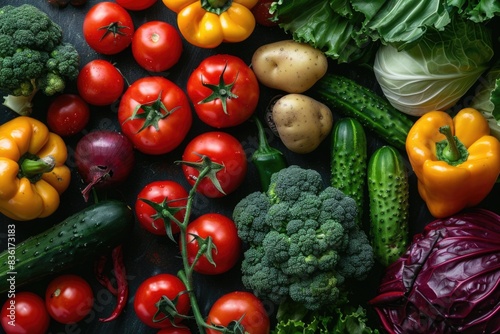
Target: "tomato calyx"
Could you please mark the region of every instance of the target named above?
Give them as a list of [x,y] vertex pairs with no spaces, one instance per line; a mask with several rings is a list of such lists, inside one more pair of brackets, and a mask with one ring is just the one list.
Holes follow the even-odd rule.
[[220,99],[224,113],[228,116],[227,107],[227,100],[233,98],[238,98],[238,96],[232,93],[232,89],[237,79],[238,73],[233,82],[229,84],[226,84],[223,77],[227,67],[227,61],[222,72],[219,77],[219,81],[218,85],[209,84],[204,82],[202,77],[201,80],[202,85],[212,90],[212,93],[207,97],[199,102],[197,103],[200,104],[211,102],[217,99]]
[[[202,171],[205,173],[202,177],[207,177],[213,184],[217,190],[224,194],[225,193],[217,177],[217,172],[225,168],[224,165],[217,163],[213,162],[208,156],[196,154],[200,156],[200,161],[196,162],[184,161],[177,161],[177,163],[184,164],[195,169],[202,175]],[[194,175],[189,175],[192,179],[196,180],[198,177]]]
[[[152,321],[153,323],[157,323],[161,322],[165,320],[170,320],[173,324],[176,317],[187,317],[178,313],[176,308],[177,300],[180,295],[176,296],[172,301],[167,297],[164,294],[156,303],[157,310],[153,316]],[[158,316],[163,315],[162,318]]]
[[97,29],[98,30],[105,30],[104,34],[101,36],[100,41],[101,41],[107,36],[111,33],[115,39],[118,35],[125,36],[127,34],[121,31],[123,29],[130,29],[130,27],[119,24],[121,23],[117,21],[115,22],[111,22],[109,25],[103,26]]
[[[144,119],[144,123],[140,129],[136,132],[138,133],[151,126],[153,126],[157,132],[159,129],[159,124],[160,120],[164,119],[181,107],[179,105],[171,110],[168,110],[162,101],[162,93],[161,90],[157,99],[153,101],[143,104],[139,104],[134,110],[131,116],[124,121],[123,124],[131,120],[140,119]],[[144,112],[139,114],[138,112],[141,108]]]
[[245,315],[244,315],[238,320],[234,320],[229,323],[226,327],[215,324],[212,323],[209,327],[210,328],[214,329],[223,333],[240,334],[246,334],[248,333],[245,329],[242,323],[242,321]]
[[193,242],[195,241],[198,243],[199,249],[193,261],[192,265],[193,269],[195,265],[196,264],[201,256],[205,255],[207,261],[215,267],[216,265],[215,261],[213,260],[212,251],[216,251],[214,252],[217,253],[217,248],[213,241],[212,237],[208,236],[207,238],[202,238],[201,236],[194,234],[190,233],[190,235],[194,238],[189,242]]
[[[155,214],[151,215],[153,222],[157,220],[157,219],[161,219],[164,223],[167,235],[172,241],[175,241],[173,234],[172,227],[170,223],[172,219],[178,226],[180,223],[175,217],[176,214],[186,208],[181,206],[179,207],[173,207],[169,206],[169,203],[177,202],[180,199],[170,200],[170,201],[166,198],[160,203],[155,202],[144,198],[140,198],[139,200],[149,205],[156,211]],[[154,223],[152,223],[153,229],[158,229]]]

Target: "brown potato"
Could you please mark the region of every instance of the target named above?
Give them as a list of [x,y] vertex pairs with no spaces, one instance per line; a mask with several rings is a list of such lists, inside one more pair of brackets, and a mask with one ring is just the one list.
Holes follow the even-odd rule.
[[268,87],[281,90],[290,93],[303,93],[314,85],[327,71],[328,65],[327,59],[323,52],[305,43],[299,43],[292,40],[284,40],[260,46],[254,53],[252,59],[252,67],[259,81],[264,85]]
[[331,130],[333,125],[333,116],[331,110],[325,105],[312,98],[302,94],[288,94],[277,100],[272,109],[272,118],[280,138],[285,146],[293,152],[302,154],[311,152],[317,148],[323,140],[327,137]]

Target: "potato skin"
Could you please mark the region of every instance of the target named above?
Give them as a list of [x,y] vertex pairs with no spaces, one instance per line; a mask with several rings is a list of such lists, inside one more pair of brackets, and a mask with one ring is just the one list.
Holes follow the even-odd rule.
[[272,117],[280,138],[285,146],[292,152],[303,154],[313,152],[329,134],[333,126],[333,116],[331,110],[325,105],[312,98],[302,94],[287,94],[276,101],[272,109]]
[[258,48],[254,53],[252,59],[252,67],[260,83],[270,88],[277,89],[290,93],[303,93],[314,85],[320,78],[324,76],[328,68],[328,62],[326,57],[323,52],[313,47],[308,44],[296,42],[292,40],[283,40],[264,45]]

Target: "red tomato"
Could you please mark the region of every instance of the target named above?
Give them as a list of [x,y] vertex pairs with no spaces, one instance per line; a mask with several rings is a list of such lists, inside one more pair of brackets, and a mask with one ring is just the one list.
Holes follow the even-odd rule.
[[122,75],[114,65],[107,60],[95,59],[86,64],[80,71],[77,80],[77,87],[79,94],[87,103],[98,106],[102,106],[109,105],[119,99],[123,92],[124,86],[124,79]]
[[278,25],[278,22],[273,21],[269,20],[274,16],[269,12],[271,5],[275,0],[259,0],[257,3],[251,10],[254,15],[257,24],[258,24],[269,27],[276,26]]
[[133,21],[129,13],[123,7],[116,3],[105,1],[97,4],[90,8],[85,17],[83,23],[83,34],[85,39],[89,46],[97,52],[102,54],[109,55],[117,54],[122,51],[130,45],[134,31]]
[[49,283],[46,290],[45,297],[46,307],[51,317],[59,323],[68,324],[76,323],[84,319],[90,312],[93,306],[94,298],[92,288],[86,280],[79,276],[70,274],[58,276]]
[[138,150],[144,153],[157,155],[167,153],[179,146],[186,136],[192,124],[192,113],[188,98],[182,89],[170,80],[157,76],[142,78],[131,84],[122,97],[118,110],[118,118],[122,131],[133,143]]
[[47,115],[47,125],[51,131],[61,136],[68,136],[73,135],[82,131],[88,123],[90,116],[90,109],[88,104],[80,97],[74,94],[63,94],[56,97],[51,103],[48,108]]
[[194,266],[194,270],[200,273],[212,275],[224,273],[233,267],[240,257],[241,245],[241,241],[238,236],[236,227],[233,221],[229,218],[223,215],[216,213],[209,213],[201,216],[190,223],[187,227],[186,238],[188,261],[192,264],[200,248],[200,244],[194,236],[198,236],[202,239],[206,239],[210,237],[215,247],[212,251],[212,259],[215,264],[210,263],[205,254],[199,258]]
[[26,292],[18,292],[4,303],[0,312],[1,321],[1,325],[6,334],[43,334],[47,332],[50,321],[50,317],[45,307],[45,303],[41,297],[31,292]]
[[238,125],[249,119],[254,112],[257,106],[260,94],[258,81],[252,69],[239,58],[231,55],[213,55],[203,60],[197,68],[193,71],[188,80],[187,87],[187,92],[194,106],[196,113],[203,122],[213,127],[220,128],[224,128]]
[[[212,305],[207,318],[207,323],[211,323],[216,325],[227,326],[233,321],[237,321],[242,318],[241,324],[244,328],[244,333],[261,334],[268,334],[270,330],[270,322],[269,317],[263,304],[256,296],[249,292],[235,291],[222,296]],[[207,329],[207,334],[215,334],[220,332],[215,330]]]
[[169,69],[179,61],[183,50],[182,40],[178,31],[171,25],[162,21],[149,21],[140,26],[135,33],[132,40],[132,53],[134,58],[140,66],[148,71],[155,72],[161,72]]
[[158,0],[116,0],[116,4],[117,3],[128,10],[137,11],[146,9],[154,5],[157,1]]
[[154,328],[162,328],[171,327],[174,322],[176,324],[183,320],[179,316],[174,319],[168,317],[160,321],[153,321],[153,318],[157,320],[167,316],[161,312],[155,316],[158,310],[157,304],[164,296],[171,300],[176,302],[175,307],[178,314],[187,315],[190,309],[189,295],[186,292],[186,287],[178,277],[171,274],[158,274],[147,279],[139,285],[134,298],[134,309],[136,314],[141,321],[147,325]]
[[[188,192],[178,183],[173,181],[166,180],[164,181],[154,181],[148,184],[138,193],[135,205],[135,211],[137,218],[141,225],[148,231],[157,235],[166,235],[164,219],[170,222],[171,229],[173,234],[178,233],[179,229],[178,225],[170,220],[168,216],[164,215],[163,210],[169,210],[172,214],[172,210],[179,210],[179,207],[185,207],[187,203]],[[182,222],[185,215],[185,209],[182,209],[173,215],[175,218]],[[155,208],[143,200],[148,200],[155,203],[159,208]]]
[[189,334],[193,333],[187,328],[181,327],[171,327],[163,329],[162,329],[157,332],[157,334]]
[[[188,162],[193,162],[202,163],[202,156],[207,156],[212,162],[223,166],[215,175],[223,191],[219,191],[211,180],[207,176],[200,182],[197,191],[207,197],[212,198],[217,198],[222,197],[236,190],[244,180],[247,170],[247,162],[246,155],[242,146],[238,140],[228,133],[216,131],[202,133],[189,142],[184,151],[182,160]],[[188,182],[193,186],[200,172],[194,167],[183,164],[182,166],[183,172]]]

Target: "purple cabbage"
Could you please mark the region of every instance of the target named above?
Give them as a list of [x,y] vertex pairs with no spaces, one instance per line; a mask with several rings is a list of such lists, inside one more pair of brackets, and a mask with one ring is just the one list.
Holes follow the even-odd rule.
[[437,333],[500,333],[500,216],[486,209],[476,209],[457,214],[451,217],[436,220],[427,225],[422,233],[415,235],[411,244],[403,256],[386,269],[376,297],[370,300],[370,304],[374,307],[385,329],[390,333],[424,333],[428,334]]

